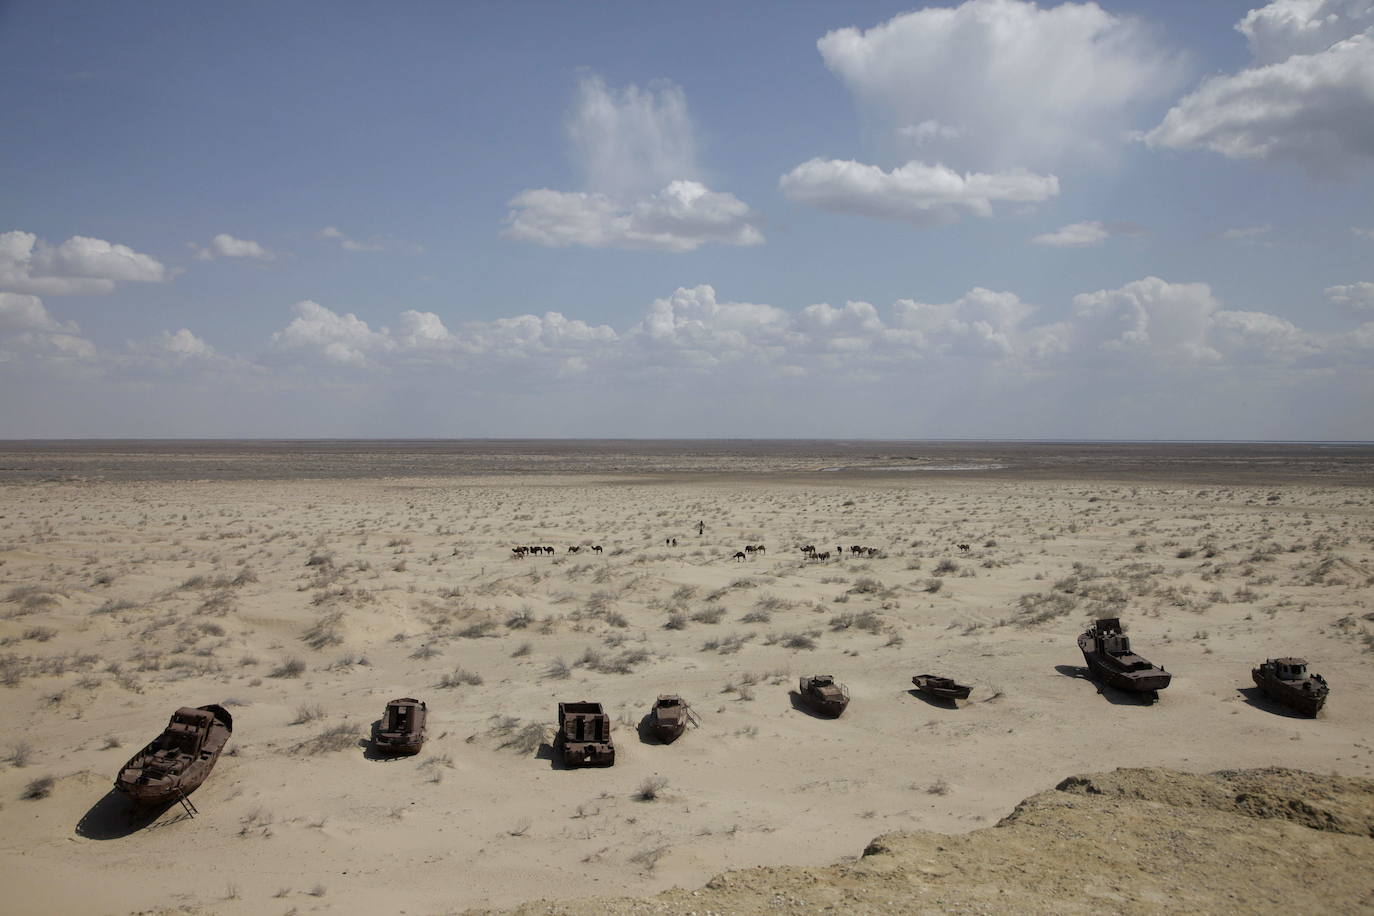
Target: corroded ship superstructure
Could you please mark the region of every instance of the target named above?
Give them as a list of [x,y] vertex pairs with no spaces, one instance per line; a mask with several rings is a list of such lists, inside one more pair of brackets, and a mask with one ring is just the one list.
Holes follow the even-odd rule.
[[1292,657],[1270,658],[1251,671],[1255,683],[1267,696],[1305,715],[1315,717],[1321,710],[1329,694],[1329,687],[1322,675],[1308,672],[1306,659]]
[[847,687],[839,683],[830,675],[815,675],[800,678],[798,692],[804,702],[820,714],[831,717],[838,717],[844,712],[850,699]]
[[152,805],[182,800],[203,783],[215,765],[232,732],[232,715],[221,706],[212,704],[200,707],[183,707],[175,711],[166,729],[125,764],[115,782],[116,789],[140,805]]
[[599,702],[579,701],[575,702],[559,702],[558,707],[559,729],[558,740],[565,765],[571,767],[594,766],[613,766],[615,761],[615,751],[611,738],[611,720]]
[[659,695],[650,714],[648,725],[651,732],[657,740],[666,744],[671,743],[684,733],[688,724],[699,724],[689,705],[678,695]]
[[1092,676],[1109,685],[1121,690],[1150,695],[1168,687],[1173,675],[1133,652],[1129,639],[1123,631],[1118,618],[1104,618],[1097,620],[1093,626],[1078,637],[1078,644]]
[[415,754],[419,752],[427,736],[427,708],[424,701],[408,697],[391,700],[387,705],[375,736],[375,746],[380,752],[397,754]]
[[912,682],[917,690],[934,697],[951,701],[967,699],[971,691],[971,686],[958,684],[951,678],[929,674],[924,674],[912,677]]

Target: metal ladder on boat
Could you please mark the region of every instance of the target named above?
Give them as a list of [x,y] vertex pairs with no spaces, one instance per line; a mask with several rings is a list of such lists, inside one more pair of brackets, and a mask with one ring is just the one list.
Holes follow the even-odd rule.
[[178,789],[177,796],[177,800],[189,817],[193,818],[198,814],[198,810],[188,797],[182,790]]

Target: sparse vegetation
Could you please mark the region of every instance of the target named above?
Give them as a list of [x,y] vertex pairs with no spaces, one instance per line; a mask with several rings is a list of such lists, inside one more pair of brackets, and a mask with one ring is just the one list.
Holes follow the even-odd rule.
[[306,671],[306,663],[301,659],[296,657],[292,657],[270,672],[268,676],[274,678],[288,679],[300,677]]
[[658,776],[652,776],[644,779],[640,784],[632,797],[638,801],[653,801],[658,799],[668,784],[668,780],[664,777]]

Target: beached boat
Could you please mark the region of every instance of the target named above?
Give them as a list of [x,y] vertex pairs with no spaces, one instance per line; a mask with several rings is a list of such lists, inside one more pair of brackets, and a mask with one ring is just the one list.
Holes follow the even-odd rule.
[[659,741],[666,744],[674,741],[684,733],[688,724],[699,724],[689,705],[678,695],[659,695],[651,712],[648,725],[651,732]]
[[615,761],[615,750],[611,737],[611,721],[601,703],[590,701],[558,702],[559,735],[557,739],[561,747],[564,764],[569,767],[596,766],[613,766]]
[[1314,717],[1319,713],[1329,694],[1329,687],[1322,675],[1308,672],[1306,659],[1292,657],[1270,658],[1251,671],[1255,683],[1267,696],[1303,714]]
[[819,713],[831,717],[838,717],[844,712],[850,699],[847,687],[835,681],[832,675],[816,675],[799,678],[799,694],[802,700]]
[[232,732],[232,715],[220,705],[182,707],[173,714],[167,727],[160,735],[131,758],[121,770],[115,782],[116,789],[140,805],[154,805],[183,799],[203,783],[215,765]]
[[967,699],[971,691],[971,686],[958,684],[951,678],[928,674],[913,676],[912,681],[918,691],[945,700],[958,700]]
[[401,698],[390,701],[387,705],[377,731],[374,742],[377,749],[385,753],[404,754],[415,754],[419,752],[427,736],[426,722],[427,718],[427,708],[425,702],[412,698]]
[[1094,626],[1079,636],[1077,641],[1092,676],[1101,681],[1120,690],[1150,695],[1167,688],[1171,680],[1171,674],[1133,652],[1129,638],[1125,635],[1117,617],[1096,620]]

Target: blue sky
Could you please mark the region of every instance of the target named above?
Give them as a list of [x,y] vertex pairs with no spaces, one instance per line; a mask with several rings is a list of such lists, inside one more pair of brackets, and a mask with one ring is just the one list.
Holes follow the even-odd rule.
[[0,170],[0,436],[780,436],[1370,439],[1374,418],[1374,0],[1063,4],[973,0],[928,6],[891,3],[627,4],[247,3],[216,10],[185,4],[0,2],[0,68],[7,86]]

